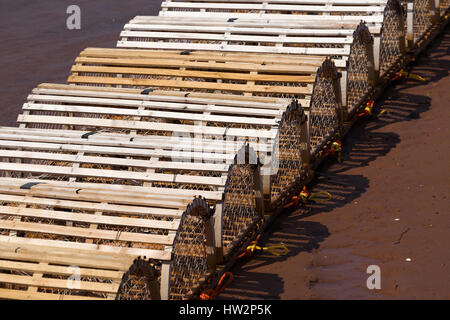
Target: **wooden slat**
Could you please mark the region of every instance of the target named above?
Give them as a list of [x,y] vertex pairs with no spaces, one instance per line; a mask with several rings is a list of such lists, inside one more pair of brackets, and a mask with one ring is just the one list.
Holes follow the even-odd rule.
[[[319,21],[324,19],[324,15],[311,15],[293,14],[251,13],[222,12],[214,12],[210,11],[206,12],[196,11],[160,11],[159,16],[172,17],[180,18],[178,17],[195,18],[254,18],[275,19],[300,20],[303,16],[308,20]],[[327,15],[325,19],[334,21],[364,21],[368,23],[381,23],[383,20],[383,14],[377,15]]]
[[166,230],[177,230],[179,226],[179,222],[173,222],[153,220],[145,219],[127,218],[99,215],[75,213],[42,209],[23,208],[4,206],[0,206],[0,213],[6,215],[28,217],[41,218],[76,222],[91,223],[109,225],[124,226],[131,227],[150,228]]
[[22,123],[39,123],[67,125],[89,126],[93,127],[104,128],[127,129],[133,127],[137,130],[168,131],[183,133],[193,133],[209,135],[226,136],[232,137],[237,136],[242,136],[262,138],[273,138],[276,134],[276,130],[264,130],[246,129],[232,128],[210,127],[200,127],[193,125],[184,125],[165,123],[163,127],[159,122],[147,122],[120,120],[98,119],[76,117],[43,116],[33,115],[27,115],[23,114],[18,116],[17,122]]
[[224,186],[226,181],[224,178],[182,175],[160,174],[154,173],[154,174],[143,172],[136,172],[101,169],[79,168],[57,166],[23,164],[17,163],[0,163],[0,170],[32,173],[35,174],[47,174],[71,176],[82,177],[91,177],[132,180],[147,182],[166,182],[179,183],[204,184],[214,186]]
[[101,300],[113,300],[112,298],[108,299],[102,298],[98,298],[76,295],[61,295],[53,294],[38,292],[29,292],[20,290],[0,289],[0,299],[21,300],[70,300],[96,301]]
[[[118,85],[128,85],[146,87],[152,87],[152,86],[168,88],[184,88],[210,90],[216,90],[238,92],[246,92],[272,94],[284,94],[299,95],[304,94],[308,95],[312,94],[312,89],[307,87],[295,86],[287,87],[289,86],[263,85],[247,85],[224,83],[219,83],[195,81],[162,80],[156,79],[125,78],[113,77],[81,76],[72,75],[66,80],[70,83],[91,84]],[[95,67],[91,67],[91,73],[96,74]]]
[[85,238],[106,240],[119,241],[123,241],[154,244],[172,245],[174,240],[172,236],[151,235],[127,232],[104,230],[62,226],[45,224],[11,221],[4,220],[1,226],[4,229],[30,232],[45,233],[66,236],[71,236]]
[[[142,90],[130,88],[102,87],[98,87],[78,85],[77,86],[60,84],[46,83],[41,83],[35,90],[58,90],[58,93],[62,91],[70,95],[93,96],[119,98],[128,97],[137,98],[143,101],[160,101],[181,102],[204,103],[213,101],[222,105],[237,106],[243,106],[252,105],[258,108],[263,108],[276,109],[283,105],[287,105],[290,100],[283,98],[255,96],[231,96],[228,94],[177,91],[154,90],[145,95],[141,94]],[[165,51],[161,51],[161,55],[165,55]]]
[[[56,275],[69,276],[73,274],[67,265],[67,267],[50,265],[43,265],[38,263],[20,262],[12,261],[0,260],[0,270],[22,271],[30,273],[34,273],[37,272],[45,274],[52,274]],[[112,271],[96,269],[80,268],[80,277],[91,277],[103,279],[107,279],[114,280],[120,282],[122,278],[124,273],[119,271]]]
[[[56,206],[64,208],[78,210],[76,209],[104,211],[117,213],[141,215],[150,215],[174,217],[180,217],[180,210],[166,210],[163,208],[172,208],[176,207],[177,203],[172,202],[165,200],[154,200],[155,206],[161,206],[161,208],[142,207],[138,207],[122,205],[115,205],[109,204],[78,201],[65,200],[46,198],[19,196],[0,194],[0,201],[18,203],[22,203],[40,205]],[[177,204],[181,207],[183,205]]]
[[47,104],[27,103],[23,105],[23,110],[36,111],[72,112],[75,113],[84,113],[102,115],[114,115],[129,116],[150,117],[154,117],[162,119],[177,120],[175,119],[197,121],[209,121],[225,123],[248,124],[257,124],[269,126],[277,125],[274,119],[230,116],[212,115],[197,114],[184,112],[169,112],[145,110],[133,110],[118,108],[96,107],[78,105],[74,106]]
[[121,254],[125,256],[129,256],[136,257],[140,256],[158,260],[169,261],[171,260],[171,251],[167,251],[148,249],[137,248],[121,247],[106,245],[100,245],[65,241],[41,239],[0,236],[0,242],[9,243],[15,243],[19,247],[22,245],[30,245],[50,247],[58,249],[71,250],[77,252],[77,250],[91,250],[93,256],[104,253],[117,254]]
[[[53,279],[49,278],[37,279],[27,276],[9,275],[0,273],[0,282],[14,284],[26,285],[30,285],[40,287],[50,288],[67,289],[67,280]],[[79,284],[80,288],[75,290],[90,291],[109,293],[117,293],[120,284],[114,283],[116,284],[99,283],[83,281],[78,281],[77,285]]]
[[81,249],[72,250],[68,248],[58,248],[50,246],[25,244],[21,242],[19,243],[0,241],[0,259],[19,261],[34,262],[34,263],[47,262],[47,264],[53,264],[71,266],[76,265],[82,268],[99,269],[125,273],[128,270],[133,262],[133,257],[123,255],[94,252],[91,250],[79,250]]
[[[98,196],[106,197],[106,200],[111,203],[123,203],[141,205],[150,205],[154,204],[155,197],[163,199],[168,196],[177,198],[180,200],[184,199],[187,201],[195,196],[202,195],[207,199],[216,200],[222,199],[222,192],[218,191],[209,191],[182,189],[164,188],[146,187],[126,185],[109,185],[105,188],[105,184],[97,183],[69,182],[40,179],[30,179],[4,178],[0,177],[0,186],[4,187],[10,184],[18,186],[28,183],[44,183],[45,189],[49,186],[55,188],[67,188],[72,189],[72,193],[89,200],[98,200]],[[42,185],[37,185],[28,190],[22,190],[22,192],[34,192],[34,190],[41,188]],[[122,196],[130,194],[134,195],[131,197],[124,197]]]
[[347,13],[358,12],[366,12],[370,13],[375,12],[383,12],[384,8],[383,6],[374,6],[370,5],[360,6],[355,5],[349,6],[330,5],[332,2],[325,5],[307,5],[291,4],[287,5],[279,4],[271,4],[233,3],[222,2],[222,3],[173,2],[163,2],[161,6],[162,8],[193,9],[213,9],[236,10],[253,10],[276,11],[287,11],[316,12],[320,13],[323,12],[343,12]]

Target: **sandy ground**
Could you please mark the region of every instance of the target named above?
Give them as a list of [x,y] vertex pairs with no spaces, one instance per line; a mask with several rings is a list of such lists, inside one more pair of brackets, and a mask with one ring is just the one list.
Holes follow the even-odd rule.
[[[330,191],[334,196],[334,200],[328,204],[310,205],[297,211],[285,212],[263,239],[267,245],[285,243],[291,251],[287,257],[258,256],[237,266],[233,270],[235,281],[220,298],[271,299],[450,299],[450,211],[450,169],[449,157],[450,153],[449,129],[450,111],[450,33],[448,29],[446,34],[416,63],[413,71],[430,81],[426,84],[412,81],[402,82],[390,88],[376,105],[389,110],[390,114],[371,122],[360,120],[343,142],[344,151],[342,164],[327,162],[320,169],[312,191]],[[381,290],[368,290],[366,284],[368,276],[367,267],[371,265],[378,265],[381,270]]]
[[[0,125],[16,126],[17,115],[31,90],[39,84],[45,82],[64,83],[69,75],[70,68],[79,52],[89,46],[106,47],[114,47],[125,24],[136,15],[157,15],[160,7],[161,0],[81,0],[74,1],[64,0],[41,0],[37,1],[23,0],[0,0],[0,23],[2,27],[0,53],[0,107],[3,111],[0,120]],[[66,9],[70,4],[78,4],[81,9],[81,30],[67,30],[66,23],[67,18]]]
[[[335,196],[333,202],[284,213],[263,238],[266,244],[286,243],[290,250],[289,255],[283,258],[260,256],[240,264],[233,269],[235,281],[221,298],[274,299],[411,299],[450,299],[449,200],[450,175],[449,170],[450,144],[449,140],[450,62],[450,33],[448,33],[416,64],[415,71],[430,81],[426,84],[410,81],[398,84],[387,91],[383,100],[377,103],[391,113],[373,122],[359,121],[344,141],[343,164],[328,162],[320,168],[313,191],[328,190]],[[16,125],[16,117],[27,96],[36,85],[43,82],[64,82],[75,57],[83,49],[88,46],[113,47],[124,24],[135,15],[157,14],[160,0],[145,0],[121,1],[115,0],[77,1],[82,10],[82,31],[68,31],[65,26],[67,6],[73,2],[64,0],[2,0],[0,4],[0,20],[2,24],[0,55],[0,106],[3,110],[0,125]],[[381,290],[369,291],[366,286],[366,267],[374,264],[381,267]]]

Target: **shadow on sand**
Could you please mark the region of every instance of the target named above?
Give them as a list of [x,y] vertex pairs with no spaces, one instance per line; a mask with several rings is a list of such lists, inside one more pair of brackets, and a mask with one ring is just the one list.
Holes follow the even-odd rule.
[[[328,212],[345,205],[360,197],[369,188],[369,180],[361,175],[350,175],[344,173],[352,168],[366,166],[371,162],[389,153],[400,141],[399,135],[393,132],[376,132],[381,128],[394,123],[419,119],[423,113],[430,109],[431,100],[428,96],[402,92],[402,90],[423,85],[423,83],[411,80],[394,82],[377,102],[374,110],[387,109],[389,113],[374,119],[361,119],[357,122],[343,141],[343,160],[341,164],[331,160],[324,161],[317,171],[315,180],[308,188],[313,192],[327,189],[333,196],[333,200],[325,203],[314,203],[305,205],[295,210],[289,209],[285,210],[266,232],[261,236],[260,243],[265,246],[283,243],[290,249],[289,255],[282,257],[276,257],[268,255],[258,255],[249,260],[238,262],[231,271],[235,274],[235,282],[221,295],[221,299],[239,298],[244,299],[279,299],[284,290],[284,280],[276,274],[260,272],[260,268],[285,260],[302,252],[310,252],[317,249],[320,245],[330,234],[326,226],[317,222],[307,221],[303,218],[320,213]],[[449,75],[450,61],[443,58],[450,54],[450,37],[448,27],[444,35],[438,38],[431,47],[424,52],[412,66],[412,72],[416,73],[427,79],[429,83],[436,82]],[[433,60],[427,57],[433,53]]]

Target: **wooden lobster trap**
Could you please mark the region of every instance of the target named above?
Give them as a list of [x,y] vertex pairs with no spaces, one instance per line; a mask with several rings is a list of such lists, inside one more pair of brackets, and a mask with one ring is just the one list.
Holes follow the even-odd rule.
[[[373,40],[369,29],[363,24],[333,22],[316,24],[312,22],[300,22],[289,20],[236,19],[231,21],[227,19],[207,19],[181,18],[177,19],[162,17],[138,17],[127,23],[116,46],[121,48],[174,50],[173,49],[229,52],[316,55],[331,57],[336,66],[342,74],[341,80],[342,106],[352,114],[369,92],[375,81],[375,76],[373,52]],[[380,33],[380,27],[371,26],[371,32]],[[349,117],[346,111],[344,116]]]
[[[7,193],[2,200],[2,241],[9,241],[11,237],[22,242],[76,249],[94,249],[150,259],[156,280],[147,283],[141,274],[146,262],[137,262],[140,267],[126,273],[119,298],[188,298],[214,270],[214,265],[238,247],[239,241],[262,221],[263,208],[260,169],[257,156],[250,147],[239,149],[243,144],[252,145],[258,153],[271,155],[275,152],[282,155],[293,153],[288,160],[282,158],[280,171],[285,173],[269,182],[269,193],[278,194],[283,184],[296,182],[303,171],[299,141],[307,136],[306,120],[299,104],[288,99],[233,96],[218,94],[97,87],[44,84],[33,90],[18,119],[21,128],[0,128],[0,169],[7,184],[17,183],[13,195]],[[67,292],[61,288],[50,294],[100,298],[111,298],[112,292],[100,296],[87,290]],[[274,149],[279,136],[297,143],[289,150]],[[145,195],[146,203],[136,203],[139,194]],[[295,168],[283,168],[284,163],[292,164],[297,160]],[[216,206],[213,223],[209,206]],[[222,137],[233,137],[224,147]],[[197,199],[188,207],[194,196],[202,196],[205,200]],[[156,294],[155,283],[162,288]],[[130,193],[122,200],[122,193]],[[131,288],[139,293],[131,295]],[[49,293],[40,287],[39,292]]]
[[[235,96],[229,99],[224,95],[186,93],[166,91],[144,92],[139,90],[44,84],[34,90],[23,107],[24,111],[18,118],[21,128],[0,128],[0,167],[5,178],[36,179],[40,181],[101,186],[112,188],[130,188],[158,193],[157,203],[162,207],[164,201],[172,202],[164,195],[169,193],[171,198],[201,196],[210,204],[216,206],[214,241],[214,261],[223,259],[223,246],[227,254],[236,244],[236,240],[242,237],[262,219],[263,209],[260,170],[256,154],[249,148],[241,148],[252,139],[257,152],[272,154],[274,141],[277,137],[277,121],[282,119],[289,100],[283,99],[241,98]],[[165,241],[150,245],[168,246],[170,242],[178,244],[184,238],[188,249],[188,239],[195,238],[190,232],[201,233],[210,223],[211,215],[205,211],[203,216],[189,217],[191,227],[185,231],[180,226],[168,233],[178,232],[177,238],[164,233]],[[105,226],[108,245],[129,246],[136,230],[127,226]],[[110,238],[117,233],[133,236],[123,243]],[[189,261],[179,262],[175,257],[168,262],[169,267],[178,264],[178,271]],[[53,230],[51,226],[40,226],[39,230],[31,230],[33,234]],[[87,233],[80,232],[80,238],[75,238],[74,242],[82,242]],[[234,127],[224,127],[219,124],[234,121]],[[161,297],[174,297],[177,293],[166,293]],[[63,241],[74,234],[57,234],[63,237]],[[228,135],[233,138],[224,144],[223,137]],[[269,142],[259,143],[257,139],[265,139]],[[80,227],[89,228],[87,222]],[[187,274],[197,275],[187,269]],[[170,285],[171,290],[180,286]],[[182,207],[188,206],[184,200]],[[203,224],[196,220],[206,220]],[[162,235],[158,234],[155,239],[159,239]]]
[[[192,93],[210,94],[214,93],[247,98],[265,97],[278,98],[297,98],[308,116],[309,129],[304,146],[300,148],[292,146],[303,153],[303,162],[308,164],[310,153],[314,156],[327,145],[339,131],[342,126],[343,113],[340,102],[339,76],[333,62],[318,56],[285,56],[265,54],[237,53],[220,53],[205,51],[197,51],[108,49],[88,48],[81,53],[72,69],[72,75],[68,78],[69,83],[80,85],[113,86],[145,88],[151,87],[151,90],[165,90],[169,92],[188,91]],[[219,126],[224,133],[229,134],[231,129],[237,126],[232,119],[221,123],[211,121],[210,125]],[[262,129],[261,124],[247,123],[246,127],[253,129]],[[284,112],[287,104],[278,110]],[[253,141],[254,137],[249,137],[249,142]],[[266,123],[268,127],[274,123]],[[278,132],[278,128],[273,132]]]
[[314,0],[313,2],[301,0],[297,1],[287,1],[283,0],[267,1],[262,0],[254,1],[222,1],[212,0],[202,1],[190,0],[188,1],[166,1],[162,3],[162,8],[159,15],[164,17],[183,18],[209,18],[220,17],[232,20],[240,18],[249,19],[286,19],[299,22],[303,21],[312,24],[320,24],[331,25],[331,23],[346,22],[359,23],[363,21],[369,26],[379,26],[379,32],[373,32],[374,40],[374,48],[375,70],[382,79],[388,72],[403,56],[405,52],[405,39],[404,16],[402,7],[398,0],[378,0],[368,1],[364,0],[342,1]]

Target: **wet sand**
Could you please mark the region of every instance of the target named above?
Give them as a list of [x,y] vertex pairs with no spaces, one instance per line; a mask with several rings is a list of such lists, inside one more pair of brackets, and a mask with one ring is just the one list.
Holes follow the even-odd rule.
[[[450,299],[450,194],[450,140],[449,122],[450,118],[450,33],[447,28],[447,33],[415,65],[413,71],[430,81],[426,84],[412,81],[402,82],[390,88],[376,105],[389,110],[390,114],[371,122],[360,120],[343,142],[344,150],[342,164],[327,162],[320,168],[312,191],[330,191],[335,197],[330,203],[312,205],[293,212],[286,212],[263,238],[267,245],[285,243],[291,251],[287,257],[258,256],[237,266],[233,270],[235,281],[220,298],[259,299]],[[378,265],[381,270],[381,290],[368,290],[366,284],[369,274],[365,273],[369,265]]]
[[[2,25],[0,53],[0,107],[3,112],[0,118],[0,125],[16,126],[16,118],[28,94],[39,84],[45,82],[64,83],[76,56],[84,49],[90,46],[105,47],[114,47],[125,24],[136,15],[157,15],[160,7],[161,0],[134,0],[130,1],[110,0],[79,0],[75,2],[66,0],[41,0],[37,1],[21,0],[1,0],[0,5],[0,20]],[[68,5],[77,4],[81,9],[81,30],[68,30],[66,26],[66,20],[69,16],[66,12]]]
[[[343,164],[327,162],[320,168],[313,191],[328,190],[334,195],[332,202],[284,213],[263,238],[266,244],[286,243],[290,250],[289,256],[282,258],[261,256],[236,266],[233,270],[235,282],[220,298],[273,299],[404,299],[450,299],[449,200],[448,192],[450,185],[449,160],[450,80],[450,32],[446,34],[416,65],[414,71],[430,81],[426,84],[410,81],[398,84],[389,90],[378,104],[391,111],[389,115],[372,122],[359,121],[344,141]],[[0,68],[0,106],[3,110],[0,125],[16,126],[16,118],[26,97],[35,86],[43,82],[64,82],[74,59],[80,51],[89,46],[114,47],[124,24],[134,16],[157,14],[161,0],[119,1],[115,0],[77,1],[82,10],[82,31],[70,31],[66,29],[66,7],[73,2],[62,0],[43,0],[37,1],[13,0],[0,2],[0,18],[3,23]],[[366,268],[373,263],[381,268],[381,290],[369,291],[366,287]]]

